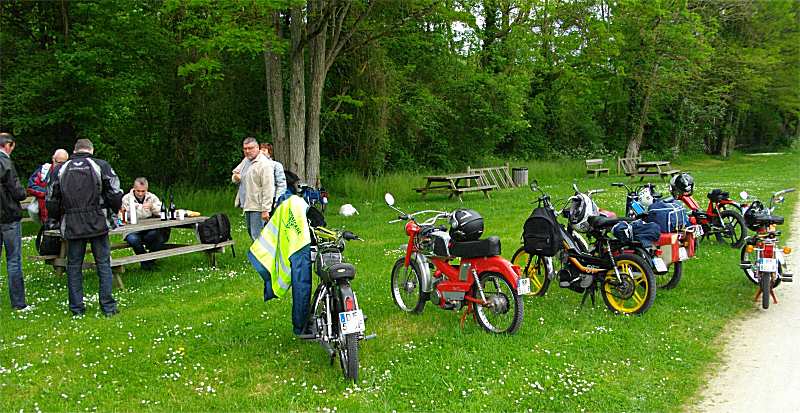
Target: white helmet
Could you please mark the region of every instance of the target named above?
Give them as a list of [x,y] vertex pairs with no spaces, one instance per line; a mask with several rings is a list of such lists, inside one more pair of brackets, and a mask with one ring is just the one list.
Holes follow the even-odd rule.
[[590,228],[588,221],[589,217],[595,216],[599,216],[599,208],[595,203],[587,194],[580,193],[570,198],[569,215],[569,220],[573,227],[580,232],[588,232]]
[[646,209],[650,207],[654,201],[654,197],[651,188],[648,186],[644,186],[639,190],[638,197],[638,202]]

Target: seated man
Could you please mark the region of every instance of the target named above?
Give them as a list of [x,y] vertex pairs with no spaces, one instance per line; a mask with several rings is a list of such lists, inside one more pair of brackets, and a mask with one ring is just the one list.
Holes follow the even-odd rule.
[[[147,191],[149,186],[147,179],[143,177],[135,178],[133,189],[122,198],[122,207],[120,212],[124,215],[127,211],[135,211],[136,215],[138,221],[145,219],[159,216],[162,203],[157,196]],[[170,232],[169,227],[136,232],[127,235],[125,239],[131,246],[136,254],[142,254],[161,250],[166,242],[169,238]],[[141,264],[144,270],[152,270],[154,265],[154,261],[143,261]]]

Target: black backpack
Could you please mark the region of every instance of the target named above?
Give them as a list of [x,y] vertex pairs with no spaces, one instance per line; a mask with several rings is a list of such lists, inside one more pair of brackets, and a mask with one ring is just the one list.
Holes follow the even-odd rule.
[[41,226],[36,238],[35,247],[40,256],[57,255],[60,253],[61,243],[61,238],[57,236],[50,236],[43,233],[48,230],[58,229],[58,223],[48,220]]
[[554,256],[559,249],[562,240],[558,222],[555,215],[552,210],[542,207],[537,207],[525,222],[523,230],[523,244],[525,251],[532,255],[547,256]]
[[224,214],[220,213],[212,216],[198,225],[197,230],[201,243],[208,244],[216,244],[233,239],[231,235],[229,218]]

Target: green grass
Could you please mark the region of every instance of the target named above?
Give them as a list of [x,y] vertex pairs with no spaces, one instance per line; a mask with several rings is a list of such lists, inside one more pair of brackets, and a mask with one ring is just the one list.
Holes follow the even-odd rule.
[[[87,317],[75,320],[68,315],[65,279],[55,277],[49,267],[27,261],[24,266],[28,301],[37,307],[30,313],[11,313],[5,288],[0,301],[0,411],[223,410],[406,411],[410,410],[677,411],[689,404],[720,356],[719,334],[732,319],[758,311],[752,301],[755,289],[738,268],[738,251],[711,242],[702,244],[698,257],[686,265],[682,281],[675,290],[659,291],[654,306],[642,317],[613,316],[599,300],[597,307],[579,307],[581,295],[553,286],[545,298],[525,298],[525,320],[517,336],[495,337],[484,332],[470,319],[461,330],[457,314],[427,306],[423,315],[407,316],[394,307],[388,290],[390,269],[406,239],[401,225],[385,223],[395,215],[383,204],[382,194],[389,190],[398,197],[397,206],[407,210],[427,208],[455,209],[459,202],[432,195],[424,202],[410,189],[425,183],[419,176],[394,175],[367,182],[346,175],[331,181],[333,212],[343,203],[353,203],[361,214],[350,218],[328,214],[331,227],[344,227],[361,235],[367,242],[349,244],[347,255],[359,270],[354,286],[368,320],[367,331],[377,333],[379,338],[362,344],[361,380],[356,386],[343,381],[338,365],[331,367],[319,345],[298,341],[291,334],[291,299],[263,303],[261,298],[263,283],[243,258],[248,244],[242,219],[232,208],[233,190],[230,186],[217,191],[179,192],[180,206],[208,213],[226,210],[232,218],[238,248],[236,259],[226,252],[216,269],[208,268],[201,254],[162,260],[158,272],[144,273],[133,267],[123,275],[127,289],[114,292],[122,312],[111,320],[99,316],[96,273],[86,271]],[[676,166],[692,171],[697,183],[696,199],[705,206],[705,192],[719,186],[735,194],[744,189],[760,196],[790,186],[798,186],[797,153],[775,157],[741,157],[725,162],[703,157]],[[530,212],[532,195],[527,188],[494,192],[490,201],[477,194],[466,194],[464,205],[482,212],[488,233],[501,236],[508,259],[518,247],[522,224]],[[538,179],[554,199],[568,197],[573,177],[582,189],[608,188],[596,198],[600,207],[622,211],[624,192],[608,185],[621,177],[584,178],[581,163],[528,163],[530,177]],[[778,212],[789,217],[798,195],[793,193]],[[24,255],[33,255],[32,240],[26,239]],[[173,240],[192,236],[173,231]]]

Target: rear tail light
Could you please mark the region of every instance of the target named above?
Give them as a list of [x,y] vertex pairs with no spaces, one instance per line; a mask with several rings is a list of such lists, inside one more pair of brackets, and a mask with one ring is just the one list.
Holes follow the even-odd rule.
[[766,258],[774,258],[774,245],[770,244],[766,244],[763,251],[763,257]]
[[354,309],[354,301],[352,297],[346,297],[345,300],[345,311],[353,311]]

